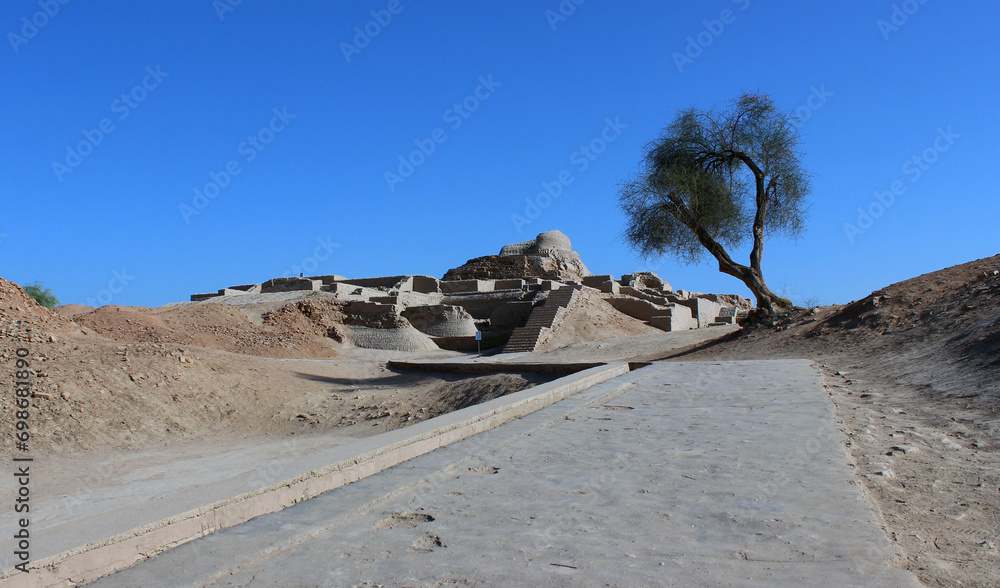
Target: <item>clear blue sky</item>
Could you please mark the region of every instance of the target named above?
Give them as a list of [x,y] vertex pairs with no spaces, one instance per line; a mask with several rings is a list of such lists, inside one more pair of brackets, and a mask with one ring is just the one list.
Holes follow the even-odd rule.
[[[6,204],[0,220],[0,276],[22,284],[40,279],[64,302],[155,306],[234,284],[257,282],[296,271],[356,277],[412,273],[440,276],[451,267],[550,229],[563,230],[592,272],[619,274],[649,267],[680,289],[749,293],[710,263],[683,267],[670,258],[643,262],[622,242],[616,185],[635,171],[643,148],[682,107],[722,105],[745,91],[766,91],[780,107],[809,115],[802,127],[805,166],[815,174],[807,232],[798,243],[774,237],[764,251],[765,279],[797,301],[846,302],[897,280],[998,253],[1000,95],[1000,6],[990,1],[803,2],[754,0],[691,2],[572,0],[446,3],[415,0],[346,2],[238,0],[122,1],[4,0],[0,13],[3,100],[0,180]],[[545,181],[554,192],[561,176],[569,182],[556,198],[538,198]],[[859,206],[876,214],[856,230]],[[892,189],[898,190],[887,208],[875,194]],[[400,170],[400,156],[419,164]]]

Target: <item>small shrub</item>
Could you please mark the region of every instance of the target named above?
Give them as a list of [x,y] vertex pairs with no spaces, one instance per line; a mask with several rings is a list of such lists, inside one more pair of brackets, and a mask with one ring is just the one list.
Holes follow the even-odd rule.
[[25,292],[38,303],[42,306],[47,308],[51,308],[58,305],[59,301],[49,288],[45,288],[39,281],[24,286]]

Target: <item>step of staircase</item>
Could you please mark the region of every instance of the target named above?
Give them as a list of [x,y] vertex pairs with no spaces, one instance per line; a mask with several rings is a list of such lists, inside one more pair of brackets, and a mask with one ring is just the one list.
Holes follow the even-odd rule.
[[525,325],[514,330],[501,353],[530,352],[535,350],[546,329],[551,329],[558,315],[561,308],[568,308],[574,298],[577,288],[572,286],[565,286],[555,290],[551,291],[543,304],[533,309]]

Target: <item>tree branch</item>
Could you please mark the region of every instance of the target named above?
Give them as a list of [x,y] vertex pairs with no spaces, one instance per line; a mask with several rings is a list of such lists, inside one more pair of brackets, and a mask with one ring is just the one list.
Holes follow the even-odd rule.
[[751,269],[735,262],[721,244],[717,242],[697,220],[690,210],[682,203],[678,202],[671,198],[669,207],[664,204],[663,210],[681,222],[691,230],[705,249],[718,260],[720,272],[730,275],[744,281]]

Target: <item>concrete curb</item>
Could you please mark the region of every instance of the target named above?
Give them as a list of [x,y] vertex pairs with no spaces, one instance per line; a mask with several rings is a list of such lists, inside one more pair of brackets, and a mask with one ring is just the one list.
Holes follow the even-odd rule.
[[476,375],[511,372],[525,372],[552,375],[566,375],[606,365],[606,362],[564,363],[520,362],[501,363],[460,361],[421,360],[413,361],[389,361],[388,366],[395,369],[436,372],[445,372]]
[[125,568],[168,549],[262,515],[279,511],[287,507],[379,472],[418,456],[529,414],[604,381],[627,373],[630,367],[625,363],[614,363],[591,368],[538,386],[444,415],[401,429],[380,434],[360,442],[360,446],[374,446],[352,457],[279,483],[205,506],[31,563],[27,574],[13,568],[0,573],[0,587],[46,588],[72,586],[91,581]]

